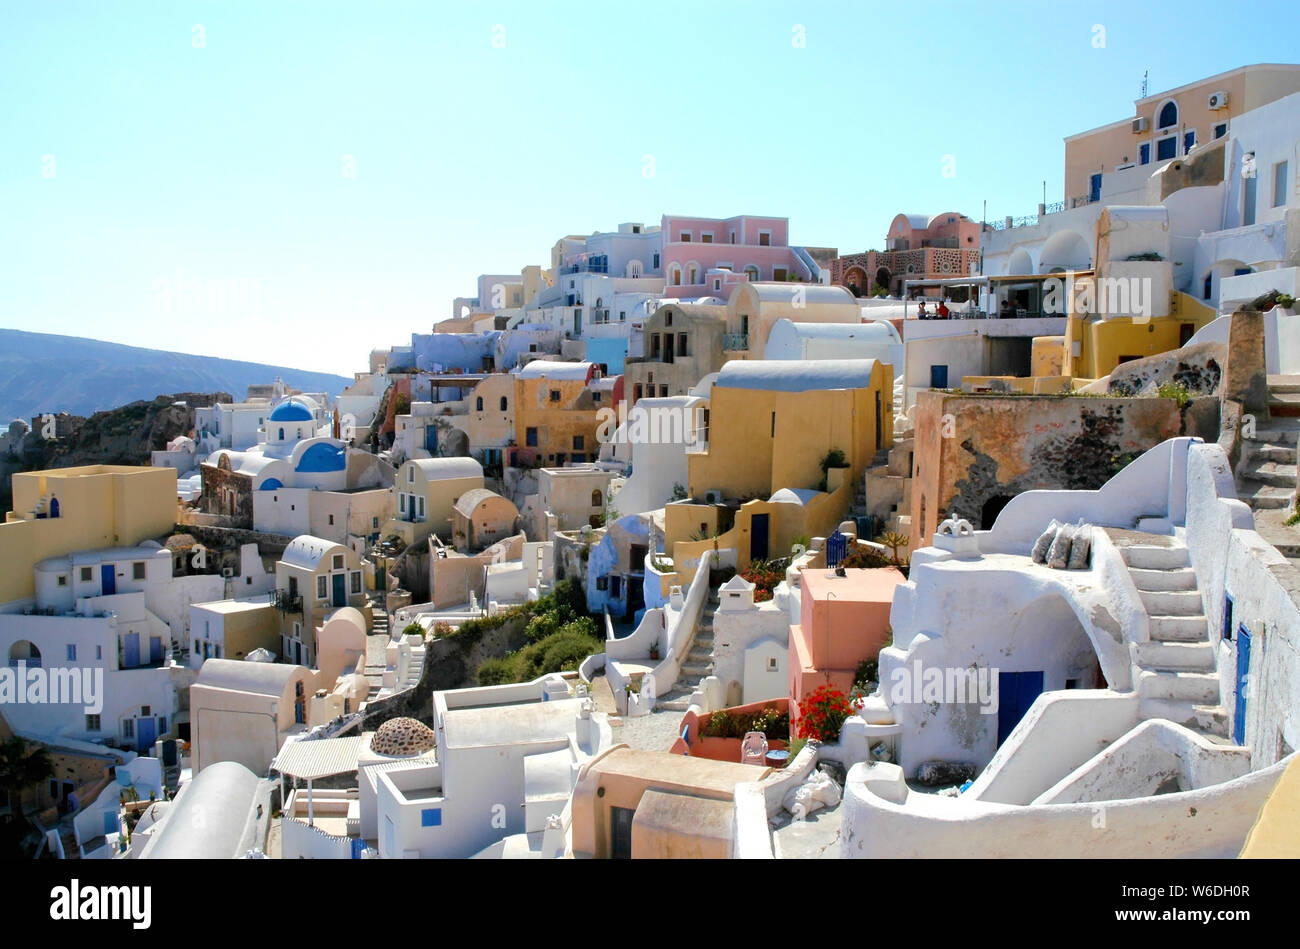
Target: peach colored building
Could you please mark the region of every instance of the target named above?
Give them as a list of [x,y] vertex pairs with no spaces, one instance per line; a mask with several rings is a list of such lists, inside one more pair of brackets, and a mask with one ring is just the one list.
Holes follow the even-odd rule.
[[847,570],[842,578],[825,569],[809,568],[801,572],[799,622],[791,625],[789,666],[791,723],[800,717],[798,705],[805,695],[825,684],[830,684],[847,694],[852,686],[856,669],[864,660],[875,658],[881,649],[892,641],[889,619],[895,589],[907,580],[896,567]]
[[[893,219],[887,234],[885,251],[871,251],[838,257],[831,263],[831,283],[848,288],[856,296],[868,296],[873,287],[883,287],[890,295],[901,296],[904,280],[936,279],[968,276],[978,264],[981,233],[981,224],[958,212],[947,212],[936,215],[899,214]],[[926,294],[939,296],[940,288],[927,288]]]

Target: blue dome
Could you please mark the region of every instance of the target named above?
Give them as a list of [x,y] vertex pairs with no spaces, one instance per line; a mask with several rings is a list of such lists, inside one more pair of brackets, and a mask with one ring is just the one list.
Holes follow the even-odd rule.
[[302,401],[294,399],[289,399],[280,403],[271,413],[270,420],[274,422],[304,422],[313,420],[313,414]]
[[264,491],[275,490],[279,489],[283,486],[281,481],[277,478],[271,477],[262,482],[259,489]]
[[319,442],[310,446],[302,455],[296,470],[300,472],[311,473],[322,473],[342,471],[346,469],[346,456],[343,448],[327,442]]

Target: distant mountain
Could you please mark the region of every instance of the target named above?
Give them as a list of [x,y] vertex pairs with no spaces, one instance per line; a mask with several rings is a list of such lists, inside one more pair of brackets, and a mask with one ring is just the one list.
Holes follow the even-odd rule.
[[243,398],[250,384],[273,382],[277,375],[288,385],[303,390],[337,394],[353,380],[342,376],[250,362],[140,348],[84,338],[0,329],[0,428],[11,419],[64,411],[83,416],[139,400],[151,401],[161,393],[229,391],[237,400]]

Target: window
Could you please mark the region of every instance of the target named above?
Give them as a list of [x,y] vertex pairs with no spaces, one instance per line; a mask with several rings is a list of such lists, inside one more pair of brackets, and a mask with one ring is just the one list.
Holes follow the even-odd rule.
[[667,328],[672,326],[672,312],[665,312],[665,319],[664,324]]
[[759,246],[770,246],[771,242],[771,236],[770,231],[759,231]]
[[619,318],[620,322],[624,322],[626,319],[626,311],[619,311]]
[[734,245],[736,242],[736,233],[734,229],[729,232],[729,242]]
[[701,234],[701,242],[707,244],[713,242],[713,237],[712,233],[706,232]]
[[687,344],[687,333],[678,333],[678,356],[684,357],[688,355]]
[[593,490],[591,496],[591,507],[601,507],[603,503],[603,496],[600,490]]
[[481,396],[476,398],[476,411],[483,411],[484,405],[484,401]]
[[1157,141],[1157,161],[1162,161],[1176,157],[1177,151],[1177,136],[1168,136]]
[[1162,106],[1159,112],[1157,126],[1158,129],[1165,129],[1178,125],[1178,108],[1176,102],[1170,101]]
[[57,577],[56,582],[58,587],[66,587],[68,583],[67,575],[59,574]]
[[597,578],[596,584],[598,591],[606,591],[608,588],[608,577],[602,576]]
[[662,398],[666,398],[668,395],[668,385],[659,385],[659,396]]
[[130,718],[127,718],[122,720],[122,733],[123,737],[129,739],[134,738],[134,719]]
[[506,396],[501,396],[499,401],[499,405],[500,411],[505,412],[508,408],[508,400]]
[[1226,136],[1228,125],[1227,123],[1219,123],[1214,126],[1213,133],[1213,138],[1218,139]]
[[773,269],[773,280],[779,282],[787,280],[787,272],[786,268],[780,268],[778,267]]
[[656,251],[653,256],[653,269],[659,269],[660,265],[660,254]]
[[193,653],[198,654],[201,650],[201,645],[200,640],[196,638],[194,641]]
[[102,660],[102,646],[98,645],[95,648],[95,656],[96,660]]
[[86,583],[91,582],[93,574],[92,568],[84,566],[80,568],[80,578],[81,582]]
[[1279,207],[1285,205],[1286,199],[1288,168],[1288,161],[1284,161],[1274,164],[1274,184],[1273,207]]
[[580,435],[575,435],[573,438],[573,444],[572,446],[574,450],[582,450],[585,448],[584,441],[584,436]]
[[1183,138],[1183,148],[1184,154],[1188,154],[1196,143],[1196,134],[1195,130],[1185,131]]
[[350,573],[351,587],[351,594],[360,594],[362,591],[362,579],[360,571],[354,571]]
[[[372,529],[378,530],[379,526],[379,517],[372,517]],[[249,579],[251,580],[251,576]]]
[[317,577],[317,598],[324,599],[327,595],[327,579],[324,575]]
[[344,559],[343,555],[333,555],[333,570],[340,570],[344,568]]
[[441,826],[441,808],[426,808],[421,810],[421,826],[426,827],[436,827]]
[[332,527],[335,523],[333,514],[328,514],[328,524]]
[[401,513],[406,513],[406,502],[407,496],[404,492],[399,495],[399,509]]
[[713,287],[714,285],[714,291],[716,292],[721,290],[721,280],[715,277]]
[[418,505],[418,517],[423,518],[425,515],[425,502],[426,500],[424,496],[420,496],[416,498]]
[[1139,148],[1139,164],[1144,165],[1150,163],[1150,143],[1142,143]]
[[691,242],[692,236],[690,231],[682,231],[680,235],[680,242]]
[[75,644],[67,644],[66,649],[66,657],[68,662],[75,662],[77,657],[77,648]]
[[408,483],[413,484],[414,480],[414,466],[408,467]]
[[559,402],[561,398],[561,394],[560,390],[556,389],[551,389],[549,396],[551,402]]
[[98,714],[86,714],[85,719],[86,725],[85,730],[89,732],[97,732],[101,731],[101,716]]
[[767,662],[767,671],[778,671],[778,661],[776,657],[768,657]]
[[158,718],[157,731],[159,735],[165,735],[167,731],[167,720],[166,716],[159,716]]
[[747,278],[751,282],[755,282],[759,280],[759,271],[757,267],[751,264],[744,267],[744,272]]
[[535,427],[530,427],[526,429],[526,447],[538,447],[538,429]]
[[146,566],[144,562],[134,562],[132,565],[133,579],[138,581],[146,579]]

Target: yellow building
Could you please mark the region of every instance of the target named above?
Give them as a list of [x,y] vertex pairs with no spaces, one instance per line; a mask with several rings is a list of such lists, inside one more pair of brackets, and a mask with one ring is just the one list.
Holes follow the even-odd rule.
[[782,318],[799,323],[862,323],[862,311],[852,294],[845,287],[797,283],[747,282],[736,286],[727,305],[727,330],[722,346],[729,359],[763,359],[767,339],[775,323]]
[[516,381],[511,373],[491,373],[476,384],[465,398],[466,410],[463,415],[452,416],[449,421],[466,433],[471,454],[480,459],[486,469],[500,469],[503,448],[515,437],[515,418],[514,409]]
[[281,657],[286,661],[311,667],[317,655],[317,630],[331,613],[344,607],[353,607],[362,613],[367,629],[372,625],[372,613],[366,597],[366,584],[359,556],[348,547],[309,535],[301,535],[290,543],[276,564],[276,605],[283,615],[281,630]]
[[1135,100],[1134,114],[1102,127],[1065,138],[1065,192],[1067,204],[1084,203],[1090,198],[1095,201],[1100,184],[1094,185],[1094,177],[1146,166],[1185,155],[1192,144],[1204,144],[1226,136],[1233,118],[1300,90],[1300,66],[1287,64],[1256,64],[1239,68]]
[[612,400],[607,406],[603,401],[605,394],[591,388],[590,383],[599,377],[599,370],[594,363],[534,360],[515,374],[515,457],[520,462],[530,461],[555,466],[595,459],[598,455],[597,431],[600,425],[599,411],[603,408],[616,408]]
[[34,596],[34,566],[41,560],[78,551],[134,546],[147,539],[160,539],[171,533],[176,521],[176,469],[169,468],[95,465],[12,475],[13,510],[0,527],[0,603]]
[[[710,548],[735,549],[741,570],[753,560],[784,556],[795,538],[827,535],[848,514],[856,483],[862,479],[876,452],[893,443],[892,367],[876,360],[782,361],[733,361],[724,365],[711,389],[706,447],[688,455],[688,501],[671,503],[665,507],[665,538],[681,576],[692,575],[702,553]],[[842,464],[822,470],[831,452],[842,452]]]
[[483,466],[470,457],[439,457],[407,460],[397,471],[392,490],[396,496],[393,505],[395,516],[385,524],[382,533],[385,537],[398,535],[408,547],[422,541],[433,532],[446,539],[450,536],[454,506],[459,497],[472,490],[484,488]]

